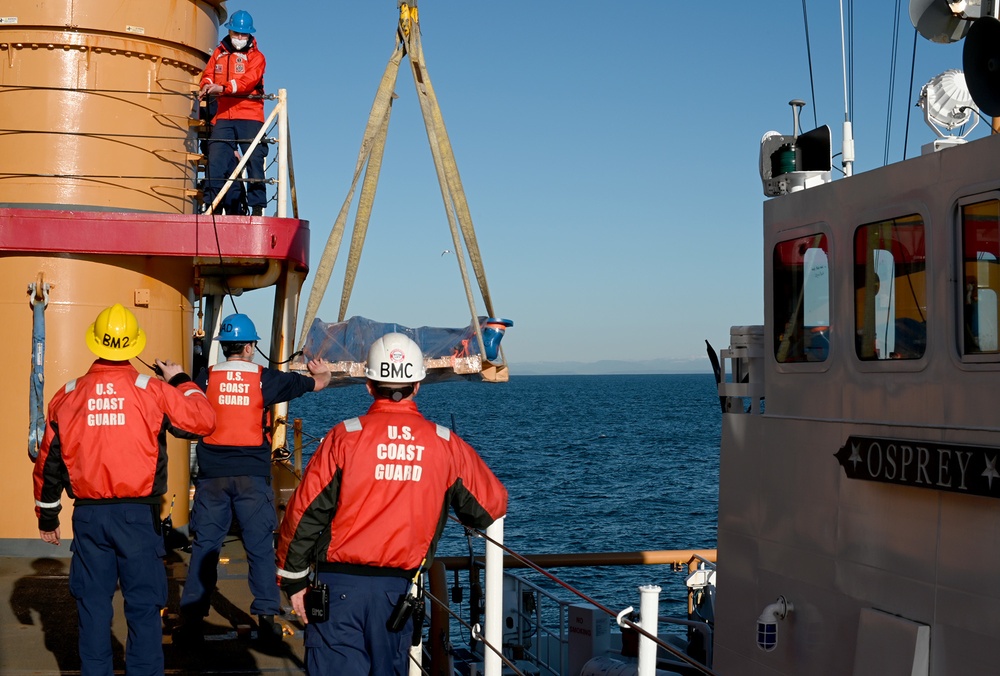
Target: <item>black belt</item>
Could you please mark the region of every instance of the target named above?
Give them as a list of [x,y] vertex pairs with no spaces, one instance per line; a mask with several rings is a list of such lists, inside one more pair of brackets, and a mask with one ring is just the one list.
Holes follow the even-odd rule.
[[404,569],[337,562],[320,562],[318,568],[320,572],[348,574],[353,575],[375,577],[400,577],[408,580],[414,577],[418,569]]

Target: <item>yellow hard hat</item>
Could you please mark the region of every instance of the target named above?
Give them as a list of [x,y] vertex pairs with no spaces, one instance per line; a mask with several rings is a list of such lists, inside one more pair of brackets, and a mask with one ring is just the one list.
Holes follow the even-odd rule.
[[139,327],[135,315],[120,304],[115,304],[101,312],[86,333],[86,342],[89,349],[100,358],[116,361],[124,361],[139,355],[145,347],[146,339],[145,333]]

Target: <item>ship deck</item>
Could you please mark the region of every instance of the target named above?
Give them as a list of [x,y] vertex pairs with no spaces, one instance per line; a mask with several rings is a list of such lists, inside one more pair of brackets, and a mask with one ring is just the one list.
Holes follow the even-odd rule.
[[[179,551],[168,552],[167,563],[169,596],[164,618],[164,636],[165,674],[304,674],[303,632],[301,625],[288,614],[281,619],[286,634],[282,644],[271,647],[256,640],[256,619],[248,611],[251,599],[246,579],[247,565],[245,554],[238,538],[231,538],[223,548],[219,570],[219,582],[205,626],[205,641],[197,646],[174,645],[170,630],[176,624],[179,600],[187,570],[188,554]],[[6,676],[26,674],[43,676],[51,674],[71,675],[80,673],[76,604],[69,592],[69,551],[66,542],[52,551],[67,558],[0,557],[0,672]],[[124,647],[127,634],[121,596],[118,592],[114,601],[113,645],[116,674],[124,674]]]

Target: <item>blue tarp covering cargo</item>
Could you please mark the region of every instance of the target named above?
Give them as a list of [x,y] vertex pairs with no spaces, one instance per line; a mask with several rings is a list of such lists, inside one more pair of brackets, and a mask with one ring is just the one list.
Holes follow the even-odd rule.
[[480,327],[484,336],[487,358],[482,357],[474,326],[458,328],[425,327],[411,328],[395,323],[384,323],[356,316],[343,322],[327,323],[317,318],[309,328],[303,348],[303,356],[297,365],[301,369],[306,359],[321,358],[329,362],[333,378],[332,385],[363,382],[368,349],[376,339],[387,333],[396,332],[407,335],[419,345],[424,356],[427,373],[426,382],[462,378],[495,382],[508,380],[506,366],[490,363],[498,357],[499,341],[504,329],[513,324],[509,320],[479,317]]

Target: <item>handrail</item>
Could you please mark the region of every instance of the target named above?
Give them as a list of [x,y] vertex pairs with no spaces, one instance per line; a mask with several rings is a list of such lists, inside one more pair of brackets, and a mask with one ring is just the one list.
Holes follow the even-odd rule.
[[[508,668],[512,670],[519,676],[525,676],[510,659],[503,655],[499,649],[484,639],[478,624],[472,625],[467,622],[459,615],[450,609],[443,597],[439,598],[433,593],[425,590],[424,594],[431,602],[435,606],[442,609],[446,615],[454,619],[470,631],[470,633],[485,644],[497,656],[498,660],[503,662]],[[438,673],[433,667],[432,668],[432,673]]]
[[277,193],[277,216],[283,218],[287,216],[288,193],[285,189],[286,177],[290,175],[289,166],[290,149],[287,140],[289,138],[287,108],[287,91],[279,88],[278,95],[278,104],[277,108],[281,111],[278,117],[278,134],[279,140],[278,153],[278,183],[279,187]]
[[[616,617],[621,626],[626,626],[635,631],[643,637],[652,641],[667,652],[681,660],[688,666],[710,676],[717,676],[716,672],[685,654],[673,646],[663,641],[648,631],[642,626],[629,619],[621,617],[621,613],[617,614],[602,604],[559,579],[544,569],[522,556],[503,544],[502,539],[498,541],[492,538],[490,534],[475,530],[476,534],[486,540],[487,546],[492,545],[499,548],[523,562],[528,567],[559,583],[562,587],[594,606],[611,617]],[[487,616],[489,619],[489,607],[487,607]]]
[[285,90],[278,90],[283,93],[278,100],[278,104],[271,112],[255,136],[247,150],[242,156],[237,165],[220,190],[216,195],[210,207],[209,211],[214,213],[216,209],[231,186],[238,178],[246,165],[249,161],[252,154],[264,137],[265,133],[270,126],[281,111],[285,109],[286,102],[283,94]]
[[[280,88],[276,94],[253,95],[242,98],[259,98],[276,100],[277,104],[251,143],[250,147],[213,201],[212,210],[216,209],[234,182],[241,179],[240,175],[254,149],[262,143],[275,143],[275,139],[265,136],[265,132],[277,118],[278,137],[276,141],[278,148],[277,179],[264,179],[268,183],[276,183],[278,187],[276,199],[278,217],[287,217],[289,195],[292,202],[292,209],[298,217],[291,154],[287,107],[287,91]],[[166,134],[147,134],[30,129],[0,129],[0,135],[29,134],[85,137],[103,140],[127,139],[150,140],[177,140],[184,137]],[[158,175],[19,173],[0,173],[0,178],[58,178],[84,180],[107,179],[123,180],[128,179],[144,179],[164,181],[194,182],[190,174],[163,176]],[[43,87],[0,84],[0,93],[18,90],[46,90],[101,94],[110,93],[183,96],[194,99],[195,95],[191,92],[95,89],[72,87]],[[165,162],[180,164],[184,161],[195,162],[204,157],[199,153],[176,149],[152,148],[146,150]],[[183,128],[186,134],[188,128],[201,125],[201,121],[195,118],[157,113],[157,116],[173,121],[184,120]],[[161,155],[170,153],[183,156],[183,160],[173,161]],[[193,189],[177,188],[193,194]],[[179,131],[183,125],[175,125]]]
[[[718,551],[714,549],[664,550],[567,554],[544,554],[520,555],[512,553],[503,556],[503,568],[537,568],[649,565],[669,565],[676,570],[696,570],[700,562],[714,567]],[[444,612],[452,614],[446,603],[439,600],[446,597],[444,586],[446,582],[444,575],[447,570],[455,571],[484,566],[484,556],[436,556],[434,567],[438,572],[430,577],[433,589],[432,604],[442,603]],[[709,667],[700,664],[657,637],[652,636],[639,625],[624,618],[624,625],[651,640],[673,656],[677,663],[689,668],[693,666],[704,674],[715,674]],[[613,613],[545,571],[540,571],[567,589],[613,617]],[[705,623],[666,617],[670,622],[694,627],[708,638],[712,633]],[[432,635],[436,637],[443,632],[447,637],[447,628],[443,627],[440,615],[435,622],[432,610]],[[433,658],[435,654],[435,643],[433,639],[430,647],[432,658],[432,674],[440,673]],[[501,542],[493,542],[494,546],[510,552]],[[560,607],[565,604],[546,592]],[[471,531],[482,537],[481,531]],[[710,646],[706,655],[712,655]],[[484,537],[489,545],[491,538]]]
[[[587,567],[605,565],[623,566],[628,565],[688,565],[692,557],[703,561],[715,563],[717,555],[717,549],[686,549],[684,550],[660,550],[621,552],[609,552],[566,554],[526,554],[519,557],[512,555],[504,555],[503,560],[504,568],[528,568],[533,564],[545,568],[568,567]],[[469,557],[456,556],[436,557],[435,561],[442,563],[447,570],[466,569],[469,563]]]
[[713,640],[713,631],[711,627],[707,622],[687,619],[663,616],[659,616],[657,621],[661,622],[686,626],[703,635],[705,643],[706,653],[706,663],[711,664],[713,660],[713,651],[714,647]]
[[[501,516],[488,527],[484,536],[486,543],[486,552],[485,556],[486,566],[485,575],[486,579],[485,598],[486,625],[483,637],[484,643],[490,646],[499,646],[502,642],[503,571],[504,525],[505,517]],[[502,676],[501,655],[494,650],[484,656],[484,668],[485,676]]]

